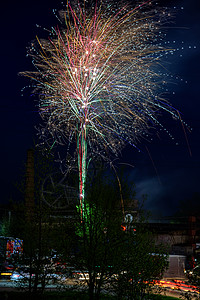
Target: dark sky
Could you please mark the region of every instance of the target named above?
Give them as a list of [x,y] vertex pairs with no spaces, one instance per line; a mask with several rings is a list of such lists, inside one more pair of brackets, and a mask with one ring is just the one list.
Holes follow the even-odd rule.
[[[120,159],[115,163],[121,162],[131,164],[135,167],[126,167],[131,180],[135,180],[138,200],[142,198],[142,194],[148,194],[145,206],[155,215],[169,215],[174,213],[180,200],[190,199],[194,193],[200,192],[200,177],[199,173],[200,167],[200,132],[199,119],[200,103],[199,99],[200,85],[200,0],[184,0],[176,1],[159,1],[171,7],[178,7],[174,24],[170,24],[166,39],[172,43],[175,39],[177,48],[184,46],[183,50],[177,51],[175,55],[168,58],[168,69],[174,76],[174,85],[170,85],[169,101],[182,113],[183,120],[193,128],[191,133],[186,129],[189,147],[187,143],[181,123],[173,121],[171,116],[163,116],[161,120],[169,132],[175,137],[174,141],[168,138],[167,134],[162,134],[157,135],[155,130],[151,142],[143,140],[137,146],[141,149],[141,153],[129,147],[125,148]],[[26,48],[36,36],[44,36],[44,32],[35,25],[48,28],[58,23],[51,9],[59,7],[59,0],[45,0],[15,1],[11,0],[1,3],[1,45],[0,49],[1,83],[0,109],[1,143],[0,153],[1,163],[1,177],[0,181],[1,187],[1,202],[7,202],[10,197],[15,198],[15,190],[13,186],[23,172],[27,149],[32,146],[35,133],[34,126],[40,121],[33,100],[28,94],[21,98],[21,90],[27,83],[24,78],[18,76],[18,72],[32,69],[31,61],[26,57]],[[190,155],[189,146],[191,150]]]

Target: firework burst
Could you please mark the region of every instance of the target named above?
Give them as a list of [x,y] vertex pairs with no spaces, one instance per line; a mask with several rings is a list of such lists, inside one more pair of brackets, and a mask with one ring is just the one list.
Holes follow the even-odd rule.
[[160,110],[165,110],[179,119],[177,111],[159,96],[161,79],[159,75],[158,68],[160,58],[167,50],[161,46],[162,35],[160,29],[161,25],[165,22],[168,14],[166,9],[158,10],[152,6],[151,0],[137,5],[133,8],[128,5],[122,5],[96,4],[87,9],[85,3],[72,6],[68,1],[65,11],[60,12],[61,27],[54,27],[50,33],[49,39],[36,41],[30,49],[29,53],[33,58],[34,64],[37,70],[33,72],[23,72],[26,76],[31,77],[35,84],[35,91],[39,96],[39,112],[45,123],[48,130],[53,138],[54,144],[59,143],[76,141],[79,171],[79,188],[81,209],[84,210],[84,190],[87,168],[87,148],[92,153],[101,153],[104,157],[110,151],[116,155],[126,143],[135,144],[144,131],[153,126],[158,124],[157,117]]

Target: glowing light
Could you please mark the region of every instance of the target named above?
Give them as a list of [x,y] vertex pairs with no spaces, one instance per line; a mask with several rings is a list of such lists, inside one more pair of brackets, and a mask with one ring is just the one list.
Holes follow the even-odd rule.
[[161,10],[153,8],[152,1],[147,1],[131,9],[128,5],[119,8],[117,2],[111,6],[107,4],[99,6],[95,5],[87,11],[85,7],[85,0],[84,5],[78,4],[73,7],[67,2],[66,12],[62,12],[63,16],[62,29],[54,28],[48,40],[37,40],[37,44],[31,46],[30,53],[37,71],[31,72],[24,72],[24,74],[32,79],[36,85],[35,92],[39,94],[39,110],[48,130],[53,138],[55,144],[71,143],[76,140],[79,171],[79,190],[81,207],[84,211],[84,189],[87,171],[87,149],[96,154],[111,152],[117,155],[125,144],[130,143],[133,147],[147,129],[153,125],[163,126],[157,120],[158,112],[163,109],[180,120],[179,115],[161,96],[161,90],[165,80],[161,78],[158,66],[160,58],[173,49],[164,49],[161,45],[163,37],[160,28],[168,16],[166,9]]

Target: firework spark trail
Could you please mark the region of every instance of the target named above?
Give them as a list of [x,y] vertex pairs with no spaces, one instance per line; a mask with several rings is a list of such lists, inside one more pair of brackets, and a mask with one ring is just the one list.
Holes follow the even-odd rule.
[[[192,157],[192,153],[188,139],[185,128],[183,122],[181,122],[183,130],[185,137],[185,138],[187,145],[190,156]],[[179,112],[177,110],[177,112],[179,116],[180,120],[182,120]]]
[[162,35],[160,31],[160,26],[165,23],[167,14],[164,8],[160,13],[148,0],[132,8],[126,5],[119,8],[106,4],[96,5],[88,11],[80,3],[73,7],[68,1],[66,11],[62,12],[64,23],[60,29],[57,27],[52,30],[48,40],[38,40],[39,48],[35,43],[29,53],[33,58],[36,71],[22,73],[34,80],[36,85],[35,93],[39,93],[39,110],[53,139],[55,144],[64,141],[71,143],[71,138],[76,136],[76,140],[79,170],[79,186],[81,210],[84,210],[84,191],[87,168],[87,148],[89,147],[91,153],[101,153],[105,157],[109,150],[116,155],[126,143],[135,144],[143,132],[147,130],[150,124],[160,124],[157,120],[158,112],[162,109],[167,111],[178,119],[180,119],[177,111],[161,98],[159,98],[161,83],[157,67],[160,58],[167,50],[161,47]]
[[153,159],[149,150],[147,146],[145,146],[146,149],[152,163],[157,176],[159,184],[162,185],[162,183],[157,169]]

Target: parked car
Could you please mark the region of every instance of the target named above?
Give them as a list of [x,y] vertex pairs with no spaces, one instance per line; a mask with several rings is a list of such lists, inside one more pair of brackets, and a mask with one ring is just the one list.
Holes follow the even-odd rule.
[[[10,277],[10,280],[15,281],[28,282],[29,278],[34,279],[36,275],[36,273],[34,269],[33,269],[30,274],[30,268],[24,267],[26,268],[19,268],[14,271]],[[67,278],[63,275],[54,273],[47,273],[41,272],[43,273],[39,274],[39,281],[41,281],[44,277],[47,284],[64,281]]]
[[88,271],[85,271],[83,272],[79,270],[74,270],[72,273],[72,278],[77,279],[82,281],[87,280],[89,280],[89,275]]
[[[89,280],[89,272],[87,271],[82,271],[84,272],[77,270],[76,270],[72,272],[72,278],[77,279],[81,281],[84,281]],[[96,273],[96,278],[97,280],[100,279],[100,273]]]
[[[30,268],[26,267],[24,268],[18,268],[15,270],[13,272],[10,278],[10,280],[14,281],[18,281],[22,280],[27,281],[30,279]],[[31,273],[31,278],[34,278],[35,275],[33,270]]]

